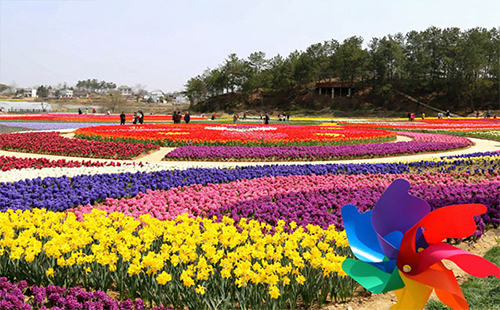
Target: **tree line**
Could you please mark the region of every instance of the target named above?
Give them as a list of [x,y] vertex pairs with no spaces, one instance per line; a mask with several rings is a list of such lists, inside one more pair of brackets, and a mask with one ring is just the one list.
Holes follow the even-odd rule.
[[224,62],[214,69],[208,68],[203,73],[188,80],[185,86],[185,94],[193,101],[197,102],[226,93],[240,92],[249,94],[258,91],[278,91],[291,88],[309,86],[316,82],[337,78],[371,89],[373,93],[384,96],[394,88],[404,92],[442,93],[472,105],[480,99],[498,97],[499,65],[500,46],[498,29],[475,28],[464,30],[457,28],[448,28],[442,29],[433,26],[423,31],[411,31],[405,34],[399,33],[378,38],[372,38],[365,49],[363,45],[364,39],[358,35],[346,39],[341,43],[334,39],[320,43],[312,44],[303,51],[295,50],[286,57],[278,55],[268,59],[263,51],[251,53],[247,59],[240,58],[235,54],[230,54]]
[[82,80],[77,82],[76,87],[78,90],[96,93],[101,93],[116,89],[117,85],[113,82],[99,81],[96,79],[89,79],[85,80]]

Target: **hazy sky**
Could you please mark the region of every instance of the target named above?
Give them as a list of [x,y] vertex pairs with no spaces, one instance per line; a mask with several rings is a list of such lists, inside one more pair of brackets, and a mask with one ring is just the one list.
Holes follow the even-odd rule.
[[208,67],[213,68],[222,63],[231,52],[243,58],[256,51],[264,51],[269,59],[279,53],[284,56],[295,50],[304,50],[311,44],[333,39],[340,41],[352,36],[362,36],[367,44],[372,38],[412,30],[422,31],[431,26],[467,29],[477,27],[491,28],[500,26],[500,0],[306,0],[193,0],[159,1],[147,0],[137,1],[85,0],[0,0],[0,83],[9,84],[15,83],[20,87],[66,83],[74,86],[77,81],[91,78],[133,86],[141,83],[149,90],[160,89],[166,92],[180,90],[189,78],[200,74]]

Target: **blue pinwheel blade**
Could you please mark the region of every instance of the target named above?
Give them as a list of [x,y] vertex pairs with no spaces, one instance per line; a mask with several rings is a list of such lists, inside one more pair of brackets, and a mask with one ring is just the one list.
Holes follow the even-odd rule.
[[357,258],[366,262],[382,262],[385,256],[380,246],[375,232],[371,223],[371,210],[364,213],[359,212],[356,206],[350,204],[344,206],[341,211],[342,216],[347,237],[352,251]]

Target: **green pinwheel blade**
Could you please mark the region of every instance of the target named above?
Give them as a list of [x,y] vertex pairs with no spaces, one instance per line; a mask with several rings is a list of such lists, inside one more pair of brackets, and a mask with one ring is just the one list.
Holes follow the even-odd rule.
[[345,272],[361,285],[371,292],[377,294],[403,288],[405,286],[400,276],[397,268],[394,268],[393,273],[388,273],[368,263],[347,258],[343,263],[342,267]]

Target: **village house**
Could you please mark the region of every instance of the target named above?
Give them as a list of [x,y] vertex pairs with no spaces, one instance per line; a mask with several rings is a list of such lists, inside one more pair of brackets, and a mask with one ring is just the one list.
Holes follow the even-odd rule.
[[37,90],[34,88],[30,89],[24,89],[23,96],[24,97],[32,98],[36,98],[37,96]]
[[123,85],[117,88],[117,89],[123,96],[128,97],[132,97],[133,95],[132,88],[126,85]]

